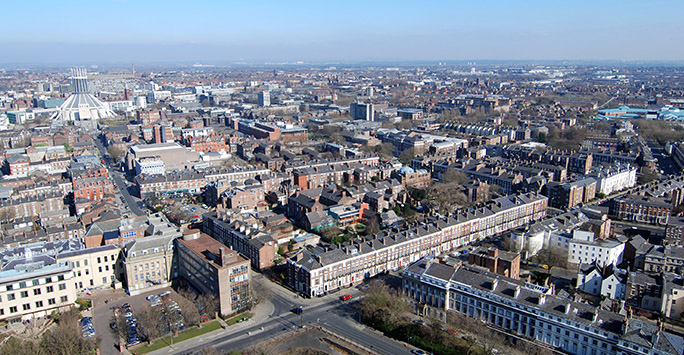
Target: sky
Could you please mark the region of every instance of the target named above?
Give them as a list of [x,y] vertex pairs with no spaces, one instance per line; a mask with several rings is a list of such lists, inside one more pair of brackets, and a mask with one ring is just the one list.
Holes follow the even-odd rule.
[[684,1],[547,0],[543,1],[512,0],[506,1],[482,0],[460,1],[403,0],[287,1],[129,0],[49,1],[7,0],[0,3],[0,63],[25,64],[169,63],[176,62],[226,63],[235,62],[288,62],[297,61],[329,63],[401,61],[496,60],[588,60],[677,61],[684,59],[684,23],[681,19]]

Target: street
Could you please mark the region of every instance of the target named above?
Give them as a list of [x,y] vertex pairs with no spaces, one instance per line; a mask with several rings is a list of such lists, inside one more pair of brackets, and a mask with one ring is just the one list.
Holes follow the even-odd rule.
[[[232,326],[225,330],[220,330],[174,345],[174,349],[164,348],[150,354],[190,354],[201,351],[204,347],[213,347],[221,353],[253,347],[262,342],[302,330],[299,326],[314,327],[322,327],[340,336],[348,339],[379,354],[407,354],[415,348],[389,338],[378,332],[359,323],[354,305],[363,293],[355,288],[346,289],[341,293],[314,299],[301,299],[278,285],[272,284],[268,287],[270,292],[269,299],[256,307],[269,307],[270,312],[266,312],[261,318],[255,315],[253,319],[246,323]],[[296,306],[302,306],[303,311],[301,316],[290,311]],[[350,294],[354,297],[349,301],[340,301],[341,294]]]
[[[111,160],[106,160],[106,167],[108,170],[108,172],[113,179],[117,187],[118,188],[114,189],[119,191],[124,200],[124,203],[132,214],[137,216],[146,215],[147,213],[140,208],[135,199],[131,195],[127,184],[123,177],[123,173],[114,168],[112,164]],[[105,156],[106,150],[98,137],[94,141],[100,153],[101,158]]]

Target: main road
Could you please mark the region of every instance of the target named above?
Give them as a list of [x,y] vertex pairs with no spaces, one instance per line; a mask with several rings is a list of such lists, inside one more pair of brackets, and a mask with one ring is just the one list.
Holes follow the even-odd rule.
[[[153,353],[178,354],[192,354],[199,353],[204,347],[213,347],[220,353],[226,353],[235,350],[248,349],[266,341],[298,332],[304,327],[321,327],[374,353],[391,355],[400,354],[409,354],[411,350],[415,348],[389,338],[378,332],[358,322],[358,313],[353,301],[341,301],[338,296],[327,296],[322,299],[306,299],[296,298],[286,292],[272,292],[266,302],[271,304],[271,314],[261,321],[249,320],[255,324],[234,330],[229,327],[226,331],[221,330],[208,336],[204,336],[174,345],[174,349],[166,348]],[[358,299],[361,294],[357,289],[348,289],[345,293],[354,294],[354,299]],[[302,306],[301,315],[296,314],[291,310],[298,306]]]

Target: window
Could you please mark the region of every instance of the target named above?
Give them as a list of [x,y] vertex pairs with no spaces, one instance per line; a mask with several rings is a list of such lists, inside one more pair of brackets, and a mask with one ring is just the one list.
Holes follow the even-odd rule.
[[80,267],[80,262],[78,261],[76,261],[76,266],[77,268]]
[[43,301],[37,301],[36,303],[36,307],[39,308],[43,307]]
[[46,292],[48,292],[49,293],[54,291],[54,290],[53,286],[47,286],[46,288]]
[[10,313],[15,313],[17,312],[17,308],[16,306],[12,306],[8,309],[10,309]]
[[86,269],[85,272],[86,275],[89,275],[89,269]]
[[84,259],[84,266],[87,266],[88,264],[88,260],[86,259]]
[[40,295],[41,293],[41,289],[37,288],[33,290],[34,295]]
[[23,281],[19,283],[19,288],[25,288],[26,286],[26,282],[23,282]]
[[25,298],[28,297],[28,291],[21,291],[20,294],[21,294],[21,298]]
[[103,284],[106,284],[107,283],[107,279],[108,278],[104,277],[102,279]]
[[15,297],[14,293],[11,293],[7,295],[8,302],[9,301],[11,301],[15,299]]
[[9,291],[13,290],[13,285],[7,285],[6,288],[7,291]]
[[59,290],[64,290],[66,289],[66,285],[65,283],[61,283],[60,285],[59,283]]
[[98,268],[99,272],[102,272],[102,268],[100,265]]
[[50,298],[49,300],[48,298],[48,304],[50,305],[54,305],[56,302],[54,298]]
[[108,260],[108,256],[104,256],[104,262],[107,262]]
[[30,304],[23,304],[22,307],[24,311],[30,310]]
[[101,257],[99,257],[98,256],[97,261],[98,264],[101,263]]
[[33,281],[32,279],[32,284],[33,286],[37,286],[39,285],[39,281],[38,279],[34,279]]
[[61,296],[60,299],[61,302],[68,302],[68,296]]

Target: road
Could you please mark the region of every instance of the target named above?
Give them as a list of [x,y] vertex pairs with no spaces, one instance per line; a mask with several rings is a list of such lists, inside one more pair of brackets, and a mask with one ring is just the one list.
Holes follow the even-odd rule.
[[[301,326],[312,327],[322,327],[340,336],[348,339],[379,354],[408,354],[414,348],[386,337],[381,333],[365,326],[357,321],[358,314],[355,308],[355,304],[363,293],[356,289],[348,289],[337,294],[315,299],[305,299],[297,298],[292,294],[278,286],[273,286],[266,302],[271,304],[271,313],[261,321],[254,319],[250,321],[255,323],[247,325],[232,326],[225,330],[221,330],[174,346],[175,349],[166,348],[151,354],[191,354],[199,352],[206,347],[214,347],[220,353],[225,353],[229,351],[250,348],[269,339],[273,339],[301,330]],[[354,295],[352,301],[340,301],[339,296],[346,293]],[[303,310],[301,316],[290,311],[296,306],[302,306]]]
[[[139,216],[147,214],[138,204],[129,191],[126,183],[121,172],[114,168],[111,163],[111,160],[106,160],[106,166],[111,177],[113,178],[118,190],[123,198],[124,198],[124,202],[128,209],[133,214]],[[100,152],[100,156],[104,158],[106,151],[100,139],[94,139],[95,143],[97,147]]]

